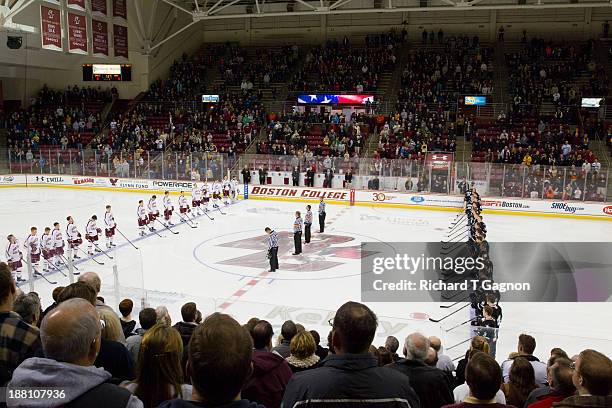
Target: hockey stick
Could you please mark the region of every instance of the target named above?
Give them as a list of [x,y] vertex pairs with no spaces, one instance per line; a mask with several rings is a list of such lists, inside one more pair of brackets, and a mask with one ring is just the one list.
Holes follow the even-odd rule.
[[224,213],[221,209],[221,207],[217,205],[215,209],[219,211],[221,214],[226,215],[226,213]]
[[41,277],[50,284],[54,285],[58,283],[57,281],[52,281],[50,280],[44,275],[35,268],[33,266],[32,268],[34,271],[34,276],[39,276]]
[[56,271],[63,275],[65,277],[67,277],[67,275],[62,272],[58,267],[48,260],[46,260],[49,265]]
[[98,264],[100,265],[104,265],[104,263],[99,261],[92,256],[94,255],[91,255],[79,247],[76,248],[82,251],[81,252],[88,256],[87,257],[87,258],[92,260]]
[[153,232],[154,233],[158,236],[162,238],[165,237],[160,234],[159,233],[158,231],[153,228],[154,229],[150,229],[149,232]]
[[446,319],[447,318],[453,315],[466,307],[470,305],[469,303],[465,305],[451,313],[439,319],[435,319],[429,318],[430,321],[436,323]]
[[446,348],[446,350],[449,350],[461,345],[465,343],[467,343],[467,342],[472,340],[472,338],[469,338],[456,344],[452,346]]
[[477,319],[476,317],[475,317],[456,325],[448,329],[445,329],[446,332],[450,332],[452,330],[464,325]]
[[[59,255],[59,257],[62,262],[67,269],[68,271],[69,269],[68,262],[69,264],[69,262],[67,258],[63,255]],[[78,269],[74,263],[74,261],[72,267],[73,265],[74,270],[78,271]],[[80,272],[75,272],[72,274],[76,275],[80,274]]]
[[106,255],[109,259],[115,259],[111,256],[105,251],[100,248],[98,244],[92,241],[92,243],[96,248],[97,249],[102,253]]
[[131,244],[134,249],[138,250],[139,248],[137,247],[117,228],[115,229],[122,235],[125,240]]
[[172,234],[176,235],[180,233],[176,231],[174,231],[168,226],[163,224],[159,219],[155,218],[155,221],[159,222],[165,229],[169,230]]
[[208,214],[208,211],[205,210],[204,213],[210,220],[214,220],[215,219]]
[[197,226],[190,220],[183,217],[179,214],[178,215],[182,222],[186,223],[188,225],[192,228],[197,228]]
[[450,305],[440,305],[440,308],[450,308],[455,306],[469,298],[469,295],[464,298]]

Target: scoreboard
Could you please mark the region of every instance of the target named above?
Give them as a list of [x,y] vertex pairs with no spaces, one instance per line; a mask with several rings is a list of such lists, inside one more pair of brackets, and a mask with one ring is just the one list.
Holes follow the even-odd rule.
[[83,77],[83,81],[131,81],[131,71],[132,67],[131,64],[82,64]]

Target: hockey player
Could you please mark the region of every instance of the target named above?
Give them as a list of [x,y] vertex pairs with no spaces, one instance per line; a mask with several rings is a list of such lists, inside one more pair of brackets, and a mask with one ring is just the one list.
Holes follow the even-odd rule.
[[54,245],[53,251],[54,261],[56,266],[62,266],[63,262],[62,258],[64,254],[64,247],[65,243],[62,234],[60,230],[60,225],[58,221],[53,224],[54,228],[52,232],[52,236]]
[[195,215],[196,212],[198,216],[202,214],[201,205],[201,191],[199,187],[198,187],[196,183],[194,183],[191,194],[192,194],[192,207]]
[[159,211],[157,208],[156,195],[153,195],[150,199],[148,203],[148,210],[149,226],[149,230],[151,231],[155,231],[154,225],[154,221],[156,220],[159,215]]
[[145,235],[145,228],[149,222],[149,217],[148,219],[146,211],[145,209],[143,200],[139,200],[139,204],[137,210],[137,214],[139,230],[140,230],[140,235],[143,236]]
[[46,227],[42,236],[41,237],[41,245],[43,260],[43,271],[47,271],[51,269],[52,264],[54,255],[54,240],[51,234],[51,228]]
[[169,191],[165,191],[163,199],[164,213],[164,226],[168,227],[170,225],[174,225],[171,220],[172,215],[173,211],[173,207],[170,196]]
[[88,243],[88,254],[93,257],[94,253],[94,245],[95,247],[95,252],[102,252],[95,243],[98,239],[99,234],[101,233],[101,229],[97,227],[97,215],[92,215],[88,222],[86,226],[85,232]]
[[219,204],[221,200],[221,191],[222,187],[220,182],[218,180],[213,183],[212,189],[213,197],[213,208],[219,208]]
[[31,227],[31,231],[30,235],[28,235],[24,241],[24,246],[30,255],[30,260],[33,268],[38,267],[41,251],[40,252],[41,246],[40,241],[38,236],[36,227]]
[[236,177],[233,177],[230,183],[231,187],[231,197],[233,201],[237,201],[239,197],[240,192],[239,189],[239,183]]
[[223,203],[228,206],[231,202],[230,193],[231,187],[230,182],[228,178],[223,179],[222,187]]
[[190,209],[189,206],[187,199],[184,194],[184,191],[181,191],[178,199],[180,218],[181,216],[181,222],[185,222],[189,216]]
[[117,246],[113,242],[114,237],[116,228],[116,223],[114,217],[112,213],[112,209],[110,205],[106,205],[105,219],[104,217],[105,225],[106,248],[110,249],[112,247]]
[[67,240],[68,240],[69,248],[73,250],[73,259],[81,259],[78,255],[77,251],[79,247],[82,243],[82,237],[75,224],[71,215],[67,217],[68,224],[66,228]]
[[7,263],[12,273],[13,277],[18,283],[26,280],[22,278],[22,254],[19,248],[18,242],[15,236],[11,234],[6,237],[9,242],[6,251]]
[[209,205],[211,194],[210,188],[209,184],[205,182],[206,183],[202,183],[201,191],[202,201],[202,206],[205,213],[209,210]]

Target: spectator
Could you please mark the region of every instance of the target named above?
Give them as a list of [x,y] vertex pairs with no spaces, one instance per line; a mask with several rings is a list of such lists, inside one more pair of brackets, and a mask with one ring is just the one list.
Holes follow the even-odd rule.
[[282,339],[281,344],[275,347],[272,351],[278,354],[282,357],[286,359],[290,354],[290,346],[292,338],[297,334],[297,328],[294,322],[290,320],[285,321],[281,327],[281,335]]
[[388,336],[385,342],[385,346],[384,347],[392,354],[392,358],[394,362],[400,360],[401,358],[397,353],[397,351],[399,347],[399,341],[396,337],[392,336]]
[[40,300],[37,294],[33,292],[29,292],[31,293],[23,294],[23,293],[16,298],[13,304],[13,311],[21,316],[22,320],[29,325],[34,327],[38,327],[39,320],[41,313],[41,307]]
[[205,319],[204,323],[196,327],[189,345],[189,369],[188,373],[193,387],[192,402],[180,400],[171,400],[161,404],[158,408],[185,408],[207,406],[221,408],[265,408],[264,406],[241,399],[241,390],[247,381],[252,371],[251,365],[253,343],[248,333],[230,316],[218,313],[214,313]]
[[183,343],[180,335],[177,331],[162,324],[156,324],[148,330],[143,337],[141,347],[141,353],[137,367],[135,381],[121,384],[140,399],[143,403],[145,408],[153,408],[165,401],[176,398],[191,400],[192,386],[183,383],[184,378],[181,363],[183,351]]
[[131,315],[133,308],[133,301],[130,299],[125,299],[120,302],[119,306],[119,310],[121,314],[120,322],[122,327],[122,330],[126,339],[133,334],[136,325],[136,321],[132,319]]
[[95,306],[97,301],[96,294],[95,290],[89,285],[83,282],[76,282],[71,284],[64,288],[58,296],[58,304],[70,299],[75,298],[80,298],[86,300]]
[[490,352],[490,347],[486,338],[482,336],[476,336],[472,338],[470,348],[466,353],[465,358],[461,359],[457,365],[456,372],[456,376],[455,385],[457,386],[465,383],[465,371],[470,353],[472,350],[481,351],[487,354]]
[[[533,353],[536,347],[536,340],[531,336],[526,334],[522,334],[519,336],[518,347],[518,352],[517,356],[524,357],[530,362],[534,369],[536,384],[539,386],[546,385],[546,365],[533,355]],[[504,382],[508,382],[511,367],[515,357],[504,361],[501,365],[503,374]]]
[[384,347],[382,346],[378,348],[377,352],[379,364],[378,363],[379,367],[381,367],[392,364],[394,361],[393,362],[393,357],[390,351]]
[[157,320],[158,323],[162,323],[170,327],[172,324],[171,317],[168,310],[166,306],[160,306],[155,309],[156,310]]
[[313,337],[314,340],[316,345],[316,350],[315,354],[320,357],[319,358],[321,362],[322,361],[327,357],[329,353],[329,349],[325,348],[320,345],[320,336],[318,332],[314,330],[309,331]]
[[62,407],[67,404],[75,407],[136,408],[143,407],[142,402],[128,391],[110,383],[111,374],[93,365],[101,344],[101,326],[96,308],[85,299],[74,298],[61,303],[45,317],[41,324],[42,347],[45,358],[36,357],[25,360],[15,371],[12,379],[8,386],[12,388],[27,388],[31,387],[65,389],[64,398],[59,399],[46,399],[43,405],[35,405],[19,400],[8,400],[8,407],[29,406]]
[[180,334],[183,341],[184,347],[187,347],[192,334],[195,329],[197,325],[195,322],[197,311],[197,305],[193,302],[188,302],[181,307],[181,314],[183,321],[177,323],[173,326]]
[[588,349],[581,352],[578,356],[575,362],[575,367],[573,375],[573,383],[577,390],[577,395],[571,396],[562,401],[553,404],[553,408],[566,408],[589,407],[595,408],[612,407],[612,362],[608,356],[594,350]]
[[500,388],[502,380],[502,372],[498,363],[488,354],[481,352],[475,352],[471,357],[467,365],[465,373],[465,378],[469,388],[469,396],[462,402],[451,405],[447,405],[442,408],[513,408],[511,406],[495,402],[495,397]]
[[131,355],[133,360],[136,365],[138,364],[139,355],[142,339],[147,330],[148,330],[156,324],[157,320],[157,316],[154,309],[150,308],[145,308],[140,311],[139,315],[139,319],[140,327],[135,334],[131,336],[126,339],[126,346]]
[[412,333],[406,339],[403,352],[406,358],[395,363],[390,367],[408,376],[411,386],[419,397],[421,408],[437,408],[443,405],[454,403],[450,379],[442,370],[426,365],[425,361],[430,347],[430,342],[426,337],[419,333]]
[[290,355],[286,360],[294,373],[312,369],[318,366],[319,358],[315,353],[316,349],[316,345],[311,333],[307,331],[299,331],[292,339],[290,345]]
[[253,372],[242,391],[242,396],[247,399],[252,401],[256,401],[264,405],[268,408],[276,408],[280,407],[282,399],[287,383],[292,376],[292,372],[286,361],[279,355],[271,352],[273,331],[271,324],[265,320],[261,320],[256,323],[250,332],[253,341],[254,349],[252,358]]
[[119,320],[116,314],[109,308],[105,306],[103,307],[97,307],[100,319],[103,323],[100,351],[94,364],[98,367],[102,367],[107,371],[112,374],[114,379],[119,382],[127,380],[132,380],[134,376],[134,364],[131,355],[124,344],[125,341]]
[[0,380],[1,384],[5,384],[11,377],[14,369],[24,360],[35,355],[40,350],[41,344],[39,334],[39,329],[26,323],[18,314],[11,310],[16,296],[17,290],[9,268],[7,264],[2,262],[0,266],[0,375]]
[[318,406],[336,406],[337,400],[353,399],[364,400],[360,403],[351,403],[352,407],[369,406],[383,400],[397,398],[395,407],[419,408],[418,398],[404,376],[387,367],[378,367],[378,359],[369,353],[369,348],[374,337],[377,325],[377,317],[367,306],[354,302],[347,302],[339,308],[333,320],[333,326],[331,334],[331,347],[335,353],[322,362],[321,367],[296,374],[290,380],[283,398],[283,407],[293,407],[301,401],[324,398],[329,402]]
[[452,360],[449,356],[442,353],[442,348],[441,341],[438,337],[430,336],[429,339],[431,347],[436,351],[438,360],[436,367],[443,371],[452,373],[456,369]]
[[[555,357],[552,365],[550,365],[547,371],[549,387],[542,387],[533,390],[529,395],[525,403],[525,407],[536,408],[551,408],[553,403],[561,401],[575,394],[576,390],[572,380],[574,370],[571,367],[572,361],[563,357]],[[546,393],[540,393],[537,396],[538,391],[542,390],[547,388]]]
[[[101,289],[101,280],[99,276],[94,272],[86,272],[78,277],[78,282],[86,283],[91,286],[95,291],[96,298],[97,298]],[[95,305],[97,307],[105,307],[105,303],[98,298]]]
[[513,363],[510,371],[509,382],[503,384],[501,388],[505,395],[508,404],[518,407],[523,407],[528,396],[534,389],[538,387],[535,382],[535,376],[533,367],[528,360],[522,357],[516,357]]
[[[454,401],[456,404],[460,403],[464,401],[469,397],[470,389],[466,383],[462,383],[456,387],[453,391]],[[495,395],[495,402],[506,405],[506,398],[504,393],[500,388]],[[483,353],[475,348],[468,350],[466,365],[470,358],[477,353]],[[465,370],[462,376],[463,377]]]
[[42,313],[40,317],[40,320],[46,316],[46,314],[56,307],[58,303],[58,299],[60,294],[64,288],[63,286],[57,286],[52,290],[52,295],[53,303],[45,309]]

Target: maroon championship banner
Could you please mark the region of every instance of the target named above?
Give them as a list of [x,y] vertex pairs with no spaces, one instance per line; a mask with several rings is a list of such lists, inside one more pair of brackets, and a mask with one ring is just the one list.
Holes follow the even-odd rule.
[[121,57],[128,58],[128,36],[127,27],[118,25],[113,25],[113,35],[114,53],[115,57]]
[[67,14],[68,22],[68,49],[69,53],[86,54],[88,53],[88,49],[87,38],[88,38],[87,31],[86,17],[84,16],[68,12]]
[[42,40],[41,48],[51,50],[62,51],[62,38],[61,15],[60,10],[44,6],[41,5],[41,42]]
[[112,1],[113,9],[113,17],[119,17],[124,19],[127,20],[127,7],[126,0],[114,0]]
[[91,5],[92,15],[97,16],[101,16],[106,17],[107,15],[107,1],[105,0],[91,0]]
[[67,7],[73,9],[78,10],[83,12],[87,10],[86,9],[85,0],[67,0]]
[[99,57],[108,57],[109,53],[108,34],[108,26],[106,22],[92,19],[92,45],[93,55]]

